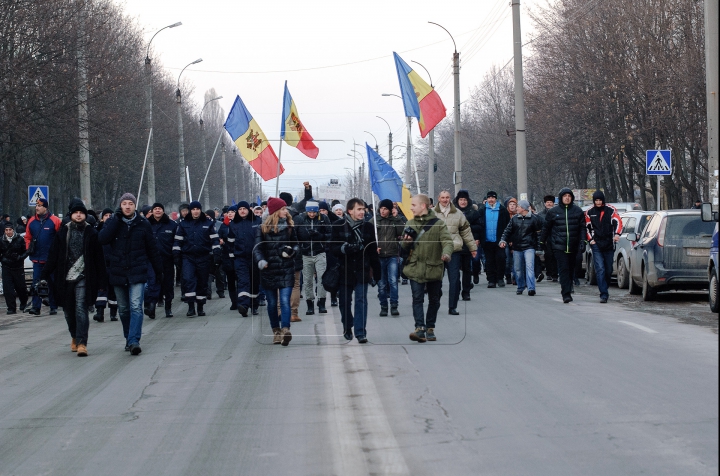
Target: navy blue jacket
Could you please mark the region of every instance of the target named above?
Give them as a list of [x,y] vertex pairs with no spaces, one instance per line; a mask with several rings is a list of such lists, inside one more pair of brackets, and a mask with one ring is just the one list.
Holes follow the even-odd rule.
[[156,245],[161,256],[165,261],[169,260],[172,261],[173,257],[172,249],[178,225],[165,214],[164,213],[158,222],[152,215],[148,220],[151,225],[153,235],[156,241]]
[[251,258],[253,255],[253,250],[256,240],[256,228],[262,225],[262,220],[250,213],[246,218],[242,218],[237,213],[234,218],[228,225],[229,231],[229,235],[233,241],[233,253],[235,258]]
[[306,256],[314,256],[325,252],[327,243],[331,239],[332,231],[329,218],[322,214],[318,213],[314,219],[309,218],[307,212],[298,215],[295,224],[302,254]]
[[190,256],[197,257],[213,255],[221,258],[221,251],[219,241],[219,236],[214,227],[214,221],[207,218],[205,214],[201,212],[199,218],[195,220],[190,213],[180,222],[176,232],[173,249],[173,256]]
[[61,226],[61,220],[56,216],[48,212],[42,219],[36,214],[28,221],[25,238],[26,248],[29,252],[30,261],[44,263],[48,258],[48,254],[55,237]]
[[148,262],[150,262],[157,277],[163,275],[162,261],[155,242],[150,224],[146,219],[136,212],[134,217],[128,226],[117,214],[107,220],[98,234],[98,240],[101,245],[109,245],[105,250],[105,259],[108,268],[109,284],[115,286],[122,286],[128,284],[146,283],[148,275]]

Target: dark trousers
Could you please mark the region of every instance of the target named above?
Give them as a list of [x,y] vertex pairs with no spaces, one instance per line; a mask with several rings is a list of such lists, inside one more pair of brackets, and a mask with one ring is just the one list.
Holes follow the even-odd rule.
[[88,310],[86,303],[86,279],[82,279],[75,283],[71,283],[67,282],[65,286],[65,296],[63,296],[63,310],[71,337],[74,338],[77,344],[87,345],[89,325]]
[[461,289],[461,293],[463,297],[469,297],[472,286],[472,256],[468,251],[467,253],[463,252],[461,255],[461,270],[462,274],[461,281],[462,288]]
[[237,304],[237,277],[234,266],[234,258],[223,258],[222,265],[222,269],[225,275],[227,287],[229,294],[230,299],[232,304],[235,305]]
[[[440,307],[440,299],[442,295],[442,281],[433,281],[425,283],[419,283],[411,279],[410,281],[412,296],[412,303],[413,315],[415,323],[415,327],[435,328],[438,311]],[[428,302],[427,314],[425,315],[423,307],[424,301],[424,295],[427,288]]]
[[561,250],[552,250],[557,264],[558,275],[561,287],[561,293],[563,298],[570,298],[573,286],[573,284],[575,263],[577,254],[576,252],[566,253]]
[[200,304],[205,304],[208,291],[208,279],[212,261],[211,254],[197,256],[187,255],[182,257],[182,270],[183,274],[182,281],[182,290],[185,302],[190,303],[198,302]]
[[212,267],[209,274],[208,283],[208,293],[211,294],[212,292],[212,282],[214,281],[216,286],[216,290],[218,294],[224,292],[227,287],[226,284],[226,276],[225,272],[221,266],[216,268]]
[[16,311],[16,300],[19,296],[21,310],[24,310],[27,305],[28,299],[28,294],[25,282],[24,269],[22,268],[10,268],[3,266],[2,269],[2,278],[6,304],[8,312],[12,312]]
[[558,277],[558,268],[556,259],[554,255],[554,251],[550,248],[549,244],[546,244],[544,258],[545,256],[545,267],[546,273],[549,277],[556,278]]
[[[346,336],[351,335],[353,328],[357,338],[366,337],[367,309],[367,300],[368,284],[361,283],[354,286],[340,285],[338,292],[341,315],[341,319],[343,324],[343,331]],[[353,313],[353,300],[354,302],[354,316]]]
[[485,255],[486,275],[489,283],[495,283],[504,278],[504,274],[506,265],[506,259],[505,250],[499,247],[497,242],[493,242],[489,243],[487,242],[483,244],[483,248]]
[[252,257],[235,257],[234,262],[234,273],[237,279],[236,298],[237,305],[243,306],[247,309],[257,309],[258,305],[258,299],[260,279],[257,269],[254,265]]
[[[446,269],[449,282],[449,309],[453,309],[457,308],[460,292],[460,271],[462,267],[463,256],[461,252],[454,252],[451,256],[451,260],[445,263],[445,269]],[[470,277],[469,273],[465,273],[463,277],[467,277],[468,281],[467,291],[469,295],[469,283]]]
[[162,298],[166,304],[171,303],[174,298],[174,294],[175,276],[174,277],[175,267],[172,258],[163,258],[163,277],[162,282],[158,282],[154,271],[151,265],[148,265],[148,274],[147,291],[145,294],[145,299],[146,303],[154,302],[156,303]]
[[[53,290],[53,285],[54,279],[52,274],[48,280],[49,288],[48,302],[51,310],[56,310],[57,306],[55,300]],[[39,280],[41,272],[45,265],[45,263],[33,262],[33,286],[35,286]],[[32,297],[32,307],[37,310],[40,310],[42,305],[42,298],[36,295]]]
[[110,312],[111,317],[117,314],[118,305],[116,296],[114,286],[109,286],[109,289],[107,290],[98,291],[98,295],[95,304],[96,310],[104,309],[109,306]]

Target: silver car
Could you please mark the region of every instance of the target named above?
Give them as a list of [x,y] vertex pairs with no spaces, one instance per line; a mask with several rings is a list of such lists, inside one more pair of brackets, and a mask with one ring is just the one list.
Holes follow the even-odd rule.
[[635,211],[631,212],[626,212],[621,214],[622,224],[623,225],[619,241],[616,243],[613,264],[613,275],[617,277],[617,286],[622,289],[627,289],[629,285],[630,255],[630,250],[637,243],[628,239],[628,234],[632,233],[641,235],[655,212],[650,211]]

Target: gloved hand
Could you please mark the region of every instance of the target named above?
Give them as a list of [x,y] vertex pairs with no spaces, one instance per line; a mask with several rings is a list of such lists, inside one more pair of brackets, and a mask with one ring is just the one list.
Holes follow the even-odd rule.
[[115,209],[115,211],[114,213],[116,217],[121,218],[124,216],[122,210],[123,209],[119,206]]
[[535,252],[536,256],[542,256],[546,253],[542,250],[536,250]]
[[342,245],[341,250],[344,254],[355,253],[362,251],[363,247],[359,244],[357,243],[353,243],[351,244],[346,242]]
[[265,260],[260,260],[257,264],[258,268],[261,270],[265,269],[268,265],[268,262]]
[[295,249],[291,246],[287,245],[282,248],[281,252],[281,256],[286,259],[288,259],[293,258],[295,254]]

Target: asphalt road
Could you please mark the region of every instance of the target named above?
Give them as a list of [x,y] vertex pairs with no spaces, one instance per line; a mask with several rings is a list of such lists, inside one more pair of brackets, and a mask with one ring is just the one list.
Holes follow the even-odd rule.
[[409,303],[409,286],[401,286],[401,318],[377,317],[379,308],[371,288],[367,346],[343,341],[337,307],[325,315],[306,316],[292,327],[294,338],[288,347],[272,346],[266,315],[246,319],[229,310],[229,299],[210,301],[206,318],[187,319],[180,308],[173,319],[144,320],[142,354],[134,358],[126,353],[119,322],[91,323],[88,358],[79,358],[68,349],[70,340],[62,314],[0,319],[0,475],[228,474],[329,475],[401,474],[412,475],[718,475],[718,336],[711,328],[686,324],[671,316],[631,310],[614,288],[610,304],[600,305],[590,287],[578,292],[574,304],[561,304],[558,284],[541,282],[536,297],[516,296],[512,287],[489,290],[482,281],[459,316],[448,316],[445,295],[437,327],[438,342],[419,344],[408,340],[413,324]]

